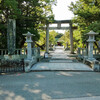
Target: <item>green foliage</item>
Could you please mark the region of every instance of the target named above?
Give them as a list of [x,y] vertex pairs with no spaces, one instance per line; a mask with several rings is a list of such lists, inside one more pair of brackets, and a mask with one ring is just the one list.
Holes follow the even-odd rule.
[[69,31],[64,31],[66,32],[62,35],[63,36],[59,38],[59,41],[63,41],[64,48],[65,46],[66,48],[66,44],[67,42],[69,46],[70,44],[70,42]]
[[[78,47],[82,48],[83,46],[82,39],[82,35],[80,31],[78,30],[74,30],[73,33],[73,37],[74,45],[74,49],[77,49]],[[69,31],[65,31],[65,32],[61,38],[59,38],[59,41],[63,41],[63,44],[65,48],[67,44],[70,48],[70,32]]]
[[96,39],[97,41],[100,40],[100,26],[99,28],[100,24],[100,0],[79,0],[74,4],[75,3],[71,3],[70,7],[69,7],[72,12],[73,12],[75,16],[73,20],[73,23],[77,23],[78,29],[80,33],[82,39],[81,43],[82,41],[82,44],[86,43],[87,38],[88,38],[86,34],[88,32],[91,30],[95,31],[95,32],[99,33],[99,34]]
[[83,46],[82,39],[82,35],[79,30],[74,30],[73,33],[73,37],[74,45],[74,49],[77,49],[78,47],[82,48]]
[[50,44],[55,45],[56,44],[56,40],[55,37],[59,34],[53,30],[54,31],[50,31],[49,34],[49,42]]
[[[40,35],[40,39],[35,43],[39,44],[37,45],[40,46],[41,49],[45,49],[46,39],[46,32],[42,30],[39,30]],[[56,40],[55,37],[59,34],[53,30],[54,31],[50,31],[49,34],[49,44],[51,45],[55,45],[56,44]]]
[[[15,44],[17,44],[17,48],[18,48],[22,47],[25,41],[25,37],[21,34],[24,34],[28,32],[29,31],[36,36],[33,37],[33,40],[37,41],[40,37],[39,30],[38,32],[39,27],[44,26],[47,22],[48,21],[52,21],[53,19],[52,7],[51,7],[53,3],[54,5],[56,0],[1,0],[0,3],[0,34],[1,32],[0,39],[0,44],[4,44],[3,43],[4,40],[6,42],[7,35],[6,37],[7,31],[7,21],[9,18],[12,19],[16,19],[17,28],[16,32],[17,36],[17,41],[19,41]],[[8,43],[5,43],[4,46],[0,45],[0,48],[4,48],[8,47],[5,45]],[[1,39],[3,35],[4,37],[3,42]]]
[[46,37],[46,32],[44,31],[40,31],[40,38],[37,42],[40,46],[45,45],[46,39],[45,41]]
[[64,35],[62,33],[58,33],[55,38],[60,38]]

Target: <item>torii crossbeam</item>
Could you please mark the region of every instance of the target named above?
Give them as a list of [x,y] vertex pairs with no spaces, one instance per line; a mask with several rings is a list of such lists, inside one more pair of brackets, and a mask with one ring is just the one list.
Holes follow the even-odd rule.
[[[74,53],[73,44],[73,29],[75,29],[75,27],[72,27],[72,21],[70,20],[55,20],[52,22],[47,23],[46,28],[46,52],[49,53],[49,30],[56,30],[54,29],[58,30],[59,29],[64,30],[69,29],[70,31],[70,49],[71,53]],[[61,24],[67,24],[67,23],[71,26],[67,27],[61,27]],[[57,27],[49,27],[49,24],[57,24]]]

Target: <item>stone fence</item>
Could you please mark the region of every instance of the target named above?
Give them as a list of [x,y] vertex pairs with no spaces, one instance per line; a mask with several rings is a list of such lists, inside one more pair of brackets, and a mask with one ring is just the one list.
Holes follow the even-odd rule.
[[[14,55],[18,55],[22,58],[26,58],[27,54],[27,48],[23,48],[21,49],[16,49],[14,53]],[[35,56],[37,59],[40,55],[40,48],[32,48],[32,56]],[[0,49],[0,58],[4,58],[5,55],[8,55],[8,50],[6,49]]]
[[[6,49],[0,49],[0,72],[13,72],[22,71],[20,70],[25,71],[26,71],[27,65],[27,48],[23,48],[21,49],[15,49],[15,50],[14,54],[10,56],[8,53],[8,50]],[[36,62],[40,60],[40,48],[31,48],[32,52],[32,56],[31,65],[29,67],[31,68],[32,65],[36,63]],[[21,63],[23,59],[23,63],[21,65]],[[13,64],[9,64],[12,63],[13,62]]]
[[[88,49],[86,48],[78,48],[77,52],[78,56],[78,57],[83,59],[84,57],[88,56]],[[94,58],[100,58],[100,53],[98,49],[96,48],[93,49],[93,54]]]
[[[18,55],[22,55],[22,54],[26,55],[26,50],[28,49],[24,48],[22,49],[16,49],[14,54]],[[9,54],[8,53],[8,49],[0,49],[0,56],[5,55]]]
[[86,48],[78,48],[77,54],[78,52],[78,58],[79,60],[83,60],[83,64],[84,63],[90,66],[91,66],[94,71],[100,72],[100,53],[98,49],[94,48],[93,51],[93,58],[94,58],[96,59],[92,61],[88,59],[88,49]]

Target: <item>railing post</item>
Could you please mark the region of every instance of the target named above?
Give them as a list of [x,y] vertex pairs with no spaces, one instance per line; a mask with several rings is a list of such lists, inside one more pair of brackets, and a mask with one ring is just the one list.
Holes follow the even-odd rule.
[[1,50],[1,55],[3,55],[3,50]]
[[94,49],[95,54],[96,56],[96,49]]
[[78,57],[81,57],[80,48],[78,48],[77,54],[78,52]]
[[82,58],[84,55],[84,49],[82,47]]
[[87,50],[88,49],[84,48],[84,54],[82,55],[87,56]]

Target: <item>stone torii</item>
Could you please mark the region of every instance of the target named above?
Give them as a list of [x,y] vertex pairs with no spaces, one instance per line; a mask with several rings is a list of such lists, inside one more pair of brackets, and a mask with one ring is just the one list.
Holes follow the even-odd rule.
[[[57,29],[57,30],[61,29],[64,30],[69,29],[70,31],[70,50],[72,55],[74,53],[73,42],[73,29],[76,29],[76,27],[72,27],[72,21],[70,20],[56,20],[52,22],[48,22],[46,25],[46,53],[49,53],[49,30],[53,30]],[[67,24],[68,22],[69,26],[70,27],[61,27],[61,24]],[[57,27],[49,27],[49,24],[57,24]]]

